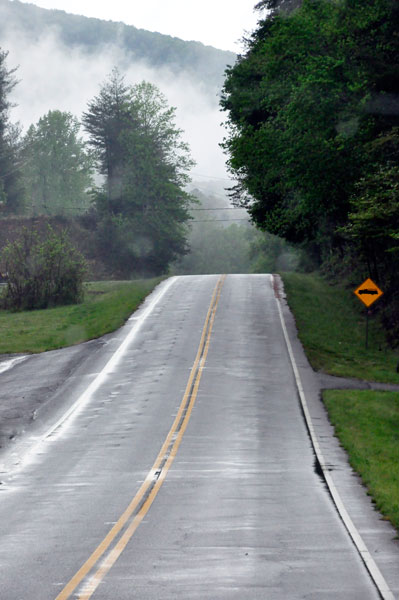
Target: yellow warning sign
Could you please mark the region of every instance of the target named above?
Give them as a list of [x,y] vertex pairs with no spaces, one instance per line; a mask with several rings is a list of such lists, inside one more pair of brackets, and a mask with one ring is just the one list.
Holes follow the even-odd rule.
[[368,307],[372,305],[378,298],[383,295],[382,291],[369,277],[354,291],[355,295]]

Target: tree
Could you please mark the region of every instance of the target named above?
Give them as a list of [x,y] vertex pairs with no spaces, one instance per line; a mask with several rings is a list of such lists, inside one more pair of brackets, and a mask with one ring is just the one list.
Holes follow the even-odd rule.
[[123,133],[135,124],[131,119],[135,117],[130,113],[129,106],[130,95],[128,88],[118,70],[114,69],[109,78],[101,87],[99,95],[89,102],[87,111],[83,115],[82,121],[85,129],[90,137],[90,144],[94,150],[98,163],[100,172],[106,179],[105,189],[107,202],[112,204],[120,195],[125,161],[125,149],[123,139]]
[[362,276],[368,276],[378,283],[385,293],[377,307],[381,315],[382,321],[386,329],[389,343],[394,347],[399,347],[399,290],[397,282],[397,276],[399,269],[399,169],[397,164],[389,164],[383,167],[379,166],[359,181],[355,188],[355,192],[351,200],[351,211],[348,218],[348,224],[342,228],[342,233],[351,242],[348,250],[362,267]]
[[83,279],[86,269],[85,261],[81,255],[74,249],[69,240],[66,231],[58,235],[49,227],[46,237],[42,239],[37,232],[24,228],[19,239],[5,247],[2,252],[2,261],[5,265],[8,276],[8,284],[2,302],[6,309],[23,310],[42,309],[52,306],[72,304],[80,302],[83,296]]
[[183,188],[188,181],[187,173],[193,164],[189,156],[188,146],[181,140],[181,130],[176,127],[174,121],[175,109],[168,106],[165,98],[155,85],[145,82],[131,87],[127,86],[118,71],[114,70],[96,98],[89,103],[88,110],[83,116],[83,123],[90,136],[90,142],[96,152],[101,172],[105,177],[105,184],[96,197],[97,209],[102,220],[100,227],[102,248],[118,269],[125,274],[150,272],[156,274],[164,272],[172,260],[186,252],[187,223],[190,217],[188,209],[192,198]]
[[303,0],[293,11],[291,2],[263,0],[257,8],[268,8],[270,12],[247,42],[247,51],[227,73],[221,105],[228,112],[229,134],[223,145],[229,156],[229,167],[238,179],[238,184],[232,191],[236,202],[247,206],[254,222],[262,229],[306,247],[327,273],[337,275],[350,267],[375,278],[386,292],[380,304],[387,330],[394,331],[391,342],[399,333],[399,297],[396,281],[399,231],[398,206],[399,111],[398,106],[399,82],[399,3],[391,0],[344,0],[340,2],[325,0]]
[[301,6],[303,0],[262,0],[255,5],[255,10],[261,11],[265,9],[272,12],[272,14],[276,13],[279,11],[284,11],[289,12]]
[[[247,52],[228,70],[221,105],[228,113],[230,132],[223,145],[229,156],[229,166],[240,181],[235,191],[237,201],[247,204],[254,221],[263,229],[314,249],[322,261],[343,244],[338,231],[347,222],[351,196],[357,181],[370,169],[370,154],[367,146],[376,136],[391,129],[398,121],[398,111],[394,111],[393,92],[399,90],[399,72],[396,59],[399,48],[399,38],[397,34],[398,6],[389,0],[347,0],[341,3],[334,3],[324,0],[304,0],[299,8],[291,12],[275,11],[260,23],[247,45]],[[273,8],[274,2],[260,3]]]
[[250,212],[256,223],[269,232],[286,238],[290,242],[316,244],[319,250],[329,245],[331,228],[340,223],[347,210],[346,202],[348,190],[347,170],[359,162],[353,158],[357,151],[352,141],[337,134],[336,118],[342,111],[342,89],[346,84],[341,78],[341,55],[331,36],[336,13],[335,4],[307,2],[302,9],[289,14],[276,14],[265,21],[250,43],[247,55],[228,72],[222,104],[229,112],[231,135],[223,146],[230,154],[229,165],[240,179],[239,196],[244,189],[250,194],[251,202]]
[[19,150],[19,131],[18,127],[12,125],[9,120],[9,110],[12,105],[9,99],[9,95],[17,83],[14,76],[16,69],[7,70],[6,61],[9,53],[0,49],[0,211],[6,214],[20,212],[23,207],[23,190],[20,179],[21,164]]
[[396,284],[399,255],[399,168],[395,165],[381,168],[360,180],[356,186],[356,193],[353,197],[347,225],[343,228],[343,232],[356,244],[358,253],[367,265],[368,274],[378,281],[392,277],[392,283]]
[[41,117],[36,125],[31,125],[23,141],[24,177],[28,201],[28,210],[30,214],[59,215],[70,216],[84,212],[90,206],[90,198],[87,191],[93,186],[92,174],[93,170],[93,160],[87,150],[86,145],[79,136],[80,125],[78,121],[71,113],[54,110]]

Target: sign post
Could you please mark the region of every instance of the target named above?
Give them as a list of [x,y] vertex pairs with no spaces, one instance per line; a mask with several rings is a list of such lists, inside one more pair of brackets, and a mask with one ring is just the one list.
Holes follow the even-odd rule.
[[365,346],[368,350],[368,341],[369,319],[369,308],[374,302],[380,298],[383,294],[382,290],[369,278],[368,278],[353,292],[366,307],[366,342]]

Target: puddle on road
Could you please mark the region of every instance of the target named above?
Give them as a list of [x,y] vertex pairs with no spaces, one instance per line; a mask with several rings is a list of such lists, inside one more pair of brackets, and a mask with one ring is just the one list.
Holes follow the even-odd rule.
[[314,471],[318,476],[323,484],[324,487],[328,492],[329,490],[323,471],[319,462],[319,461],[315,455],[314,457],[314,462],[313,467]]

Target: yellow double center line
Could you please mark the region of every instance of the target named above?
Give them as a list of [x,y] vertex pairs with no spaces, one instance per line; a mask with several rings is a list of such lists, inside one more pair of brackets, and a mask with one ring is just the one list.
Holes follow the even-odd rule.
[[161,449],[148,475],[136,494],[122,515],[92,554],[68,583],[56,598],[56,600],[66,600],[93,570],[93,575],[88,577],[79,596],[79,600],[89,600],[106,575],[115,563],[149,510],[173,462],[185,431],[197,396],[200,380],[207,356],[216,311],[225,277],[221,276],[215,287],[204,325],[198,350],[178,413]]

